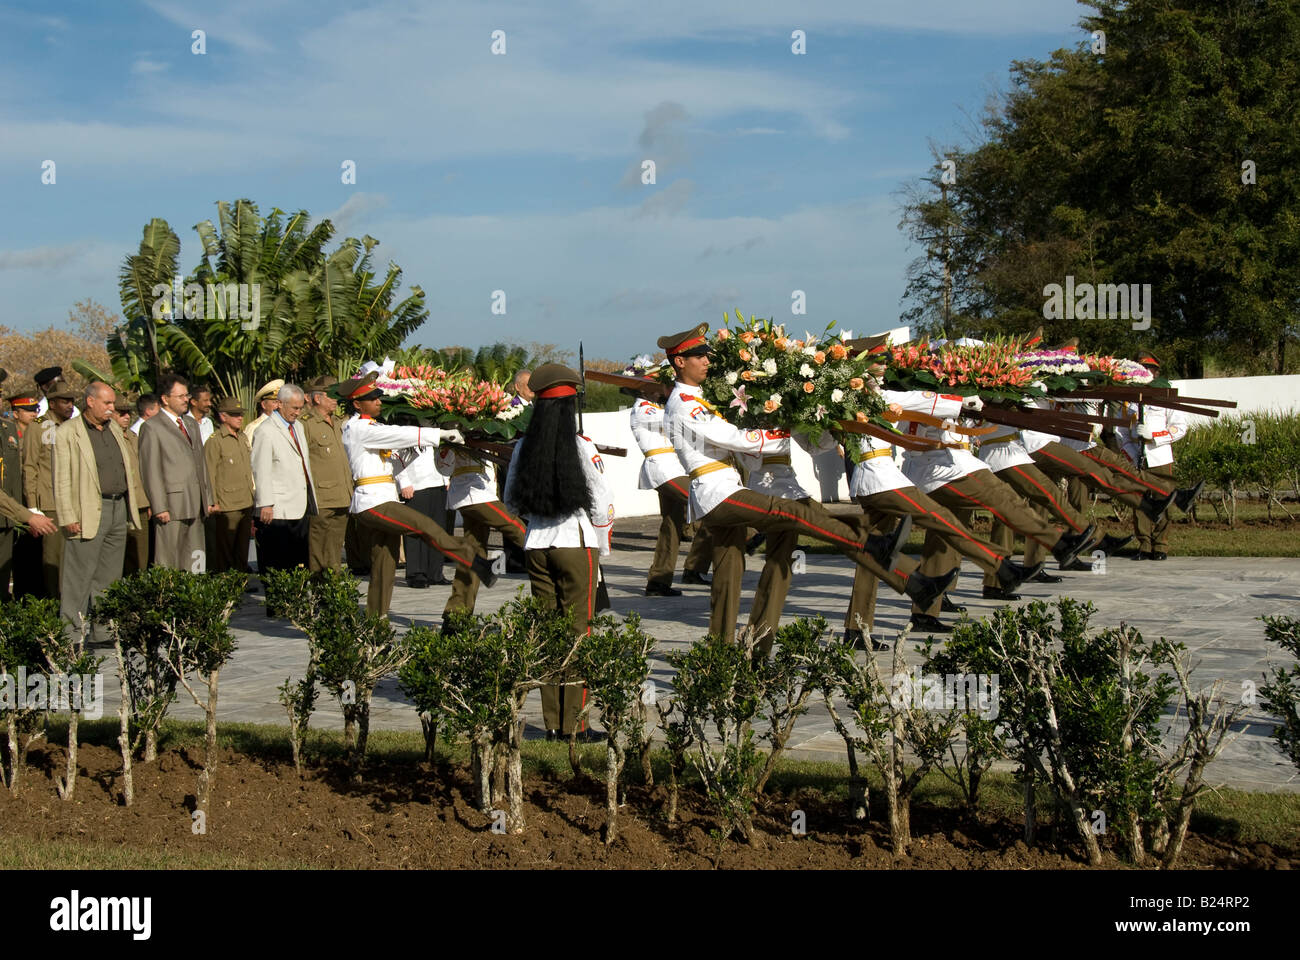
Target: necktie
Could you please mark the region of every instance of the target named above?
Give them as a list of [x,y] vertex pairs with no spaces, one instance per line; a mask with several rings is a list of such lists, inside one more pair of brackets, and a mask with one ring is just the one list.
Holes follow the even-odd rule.
[[188,444],[190,441],[190,437],[183,423],[183,419],[178,417],[177,422],[179,427]]

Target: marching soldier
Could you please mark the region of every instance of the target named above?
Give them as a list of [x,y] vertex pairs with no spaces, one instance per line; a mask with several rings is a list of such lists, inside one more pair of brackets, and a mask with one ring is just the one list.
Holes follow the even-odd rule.
[[[1136,424],[1132,429],[1120,428],[1117,433],[1125,455],[1133,466],[1173,484],[1174,460],[1172,445],[1186,435],[1189,426],[1182,411],[1146,404],[1139,422],[1139,404],[1129,401],[1123,404],[1123,415],[1129,417]],[[1142,513],[1134,512],[1134,532],[1138,540],[1138,550],[1132,559],[1167,560],[1168,529],[1169,519],[1167,513],[1156,521]],[[1147,351],[1138,361],[1154,374],[1159,373],[1159,360]],[[1184,512],[1204,484],[1202,480],[1192,490],[1191,497],[1178,504]]]
[[[638,489],[655,489],[660,504],[661,522],[645,589],[646,596],[678,596],[682,592],[672,587],[680,542],[686,526],[689,480],[682,474],[681,463],[664,430],[664,406],[647,399],[636,399],[630,413],[632,431],[644,458],[638,479]],[[706,585],[710,582],[702,575],[709,568],[713,546],[708,530],[698,528],[684,565],[683,582]]]
[[333,376],[325,375],[306,385],[310,405],[300,418],[306,433],[309,456],[312,467],[318,512],[310,517],[309,538],[309,566],[312,571],[341,567],[353,488],[352,475],[342,437],[342,422],[334,415],[339,401],[328,392],[339,381]]
[[250,451],[242,436],[244,411],[237,397],[225,397],[217,407],[218,428],[204,444],[203,450],[210,483],[218,510],[207,517],[210,531],[208,569],[213,572],[233,570],[247,573],[253,514],[253,483]]
[[911,526],[908,518],[889,536],[864,537],[853,527],[798,501],[764,495],[743,488],[734,458],[734,453],[763,454],[775,441],[786,438],[783,431],[741,430],[731,425],[698,394],[708,372],[707,323],[658,340],[679,377],[665,407],[666,430],[690,479],[689,519],[702,521],[714,537],[714,575],[712,579],[710,633],[732,639],[738,615],[747,527],[752,526],[770,534],[793,529],[831,544],[900,592],[926,604],[940,596],[948,580],[914,573],[914,562],[900,553]]
[[149,563],[150,523],[150,511],[140,469],[138,445],[138,435],[130,429],[135,406],[125,396],[117,394],[114,405],[114,416],[122,429],[130,467],[130,474],[134,479],[134,500],[137,505],[137,526],[128,528],[123,563],[123,576],[146,569]]
[[[927,531],[923,559],[934,571],[949,572],[964,558],[973,561],[1002,589],[1010,589],[1041,572],[1042,564],[1022,566],[1011,560],[1009,547],[997,545],[970,531],[969,512],[960,499],[952,509],[923,492],[894,460],[892,445],[886,440],[863,434],[850,446],[855,465],[850,482],[850,493],[863,508],[868,531],[906,516]],[[846,641],[863,647],[873,624],[876,584],[866,573],[858,571],[846,619]],[[874,358],[867,371],[878,389],[885,372],[887,334],[867,341],[866,349]],[[901,419],[905,403],[914,401],[910,393],[881,390],[882,396],[895,416]],[[922,627],[941,633],[947,629],[934,615],[914,611],[912,620]],[[884,645],[872,639],[873,649],[884,649]]]
[[[445,444],[438,447],[437,468],[441,474],[450,478],[446,493],[446,508],[449,513],[460,512],[466,537],[473,545],[475,552],[485,554],[490,532],[495,529],[501,533],[504,545],[525,550],[526,525],[498,499],[495,467],[487,459],[474,456],[462,447],[453,447]],[[444,608],[444,617],[454,612],[473,613],[480,582],[472,569],[462,567],[457,569],[451,594]]]
[[[44,580],[42,566],[42,545],[40,537],[29,531],[15,531],[13,554],[13,596],[20,597],[25,595],[42,596],[44,589]],[[37,419],[40,400],[34,391],[23,391],[7,397],[13,416],[14,433],[19,456],[15,482],[19,491],[12,497],[21,504],[25,503],[24,476],[22,465],[22,456],[25,434]]]
[[[1067,564],[1091,542],[1094,526],[1078,532],[1067,532],[1050,524],[1004,483],[1000,483],[985,463],[970,454],[970,445],[965,438],[949,429],[907,418],[907,413],[919,413],[953,426],[965,411],[976,415],[984,406],[978,396],[943,395],[930,391],[889,393],[888,397],[901,407],[908,434],[939,440],[941,447],[924,451],[905,451],[902,472],[923,493],[953,511],[967,529],[974,510],[984,509],[1052,554],[1060,566]],[[932,576],[952,568],[958,561],[959,545],[937,529],[930,529],[923,549],[922,572]],[[938,619],[942,601],[936,597],[928,609],[916,603],[913,608],[913,624],[917,629],[944,632],[951,630]],[[1017,574],[999,578],[1012,585],[1026,580]],[[1013,572],[1002,563],[1011,563],[1004,554],[998,562],[997,571]],[[1008,586],[997,587],[1003,594],[1011,592]],[[1041,566],[1028,575],[1041,573]]]
[[266,383],[254,396],[254,406],[258,411],[258,416],[241,431],[244,441],[251,451],[253,435],[256,431],[279,407],[279,392],[284,386],[286,382],[282,379],[276,379]]
[[[17,424],[10,419],[0,419],[0,489],[16,501],[21,502],[23,491],[21,449],[19,443],[20,436]],[[16,523],[7,517],[0,515],[0,600],[7,601],[11,599],[10,586],[16,538]],[[0,384],[8,377],[7,371],[0,369]]]
[[[48,410],[23,432],[23,477],[25,502],[33,511],[43,513],[59,526],[54,496],[53,453],[57,426],[73,417],[75,393],[65,381],[55,380],[47,383]],[[42,566],[45,597],[59,597],[64,538],[60,532],[42,539]]]
[[[527,432],[515,447],[508,473],[505,502],[526,519],[525,558],[533,595],[571,613],[576,632],[587,633],[594,612],[599,556],[608,556],[614,511],[613,500],[603,479],[603,462],[593,442],[577,432],[577,388],[581,381],[577,372],[558,364],[544,364],[531,373],[530,385],[535,396],[533,414]],[[577,734],[577,718],[585,702],[585,689],[581,683],[558,683],[541,687],[543,718],[548,740]]]
[[337,399],[348,400],[354,412],[342,428],[342,440],[349,459],[354,487],[350,505],[364,539],[369,541],[371,570],[367,601],[368,612],[385,617],[389,609],[402,535],[415,533],[461,567],[472,567],[481,581],[490,587],[498,580],[486,558],[476,555],[469,540],[452,536],[427,516],[401,503],[393,472],[403,466],[396,452],[411,447],[435,446],[443,439],[460,442],[459,431],[411,426],[390,426],[375,419],[382,411],[382,391],[373,386],[378,374],[372,372],[364,377],[331,386],[326,390]]

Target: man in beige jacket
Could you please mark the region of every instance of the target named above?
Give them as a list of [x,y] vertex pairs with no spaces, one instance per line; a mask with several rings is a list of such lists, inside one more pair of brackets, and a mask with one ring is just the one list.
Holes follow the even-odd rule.
[[121,429],[113,415],[115,392],[105,383],[95,382],[86,387],[84,415],[64,422],[56,432],[54,451],[54,482],[55,508],[65,541],[61,581],[61,613],[75,635],[80,631],[91,603],[106,587],[121,577],[128,530],[138,527],[139,506],[135,492],[137,480],[133,460]]

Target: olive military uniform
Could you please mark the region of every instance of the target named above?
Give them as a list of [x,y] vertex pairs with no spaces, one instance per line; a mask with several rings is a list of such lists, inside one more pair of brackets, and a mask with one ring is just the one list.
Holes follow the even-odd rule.
[[341,422],[333,416],[325,416],[309,406],[299,418],[306,433],[309,458],[312,466],[318,512],[309,518],[309,566],[312,571],[341,567],[353,487],[352,473],[342,439]]
[[210,536],[208,569],[213,572],[223,572],[231,569],[246,572],[252,521],[253,487],[250,452],[241,432],[232,431],[228,424],[223,423],[204,444],[204,457],[215,502],[220,509],[208,518]]

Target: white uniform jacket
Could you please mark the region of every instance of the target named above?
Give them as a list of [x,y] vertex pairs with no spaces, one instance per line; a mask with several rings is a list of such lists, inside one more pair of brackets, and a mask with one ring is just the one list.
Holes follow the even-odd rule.
[[667,481],[682,476],[682,466],[666,433],[664,407],[649,400],[641,399],[630,410],[630,422],[633,434],[644,459],[638,478],[638,489],[656,489]]
[[[1146,467],[1157,467],[1172,464],[1174,460],[1172,444],[1185,436],[1188,430],[1188,423],[1183,412],[1147,404],[1144,411],[1144,423],[1152,429],[1152,439],[1144,442],[1137,432],[1136,425],[1131,428],[1117,428],[1116,433],[1126,455],[1136,464],[1142,451],[1145,446]],[[1122,405],[1122,416],[1136,418],[1138,414],[1138,403],[1129,401]]]
[[447,483],[446,477],[440,472],[436,459],[437,449],[428,446],[408,449],[401,453],[400,458],[402,465],[394,474],[395,483],[399,489],[409,486],[418,491],[423,489],[445,487]]
[[791,438],[786,431],[770,431],[782,435],[770,438],[765,431],[765,447],[760,455],[743,454],[747,471],[748,488],[756,493],[792,499],[800,499],[810,497],[798,480],[791,461]]
[[1021,431],[1013,427],[995,423],[997,430],[980,438],[977,456],[995,473],[1016,466],[1034,463],[1021,438]]
[[[902,472],[922,492],[927,493],[979,470],[987,470],[988,466],[970,452],[969,437],[909,420],[904,417],[899,424],[907,434],[962,445],[958,447],[945,447],[927,451],[905,451]],[[887,402],[900,404],[904,410],[925,413],[938,418],[956,421],[960,418],[963,396],[939,394],[933,391],[889,392]]]
[[437,468],[441,475],[449,479],[447,495],[447,510],[457,510],[470,505],[498,501],[495,467],[490,461],[482,461],[463,452],[443,446],[437,452]]
[[665,407],[666,430],[684,471],[691,479],[688,513],[688,521],[698,521],[729,496],[743,487],[734,454],[761,454],[770,443],[785,436],[784,431],[741,430],[727,422],[699,393],[698,388],[677,382]]
[[[537,550],[555,547],[598,547],[601,557],[610,555],[610,537],[615,513],[612,494],[605,483],[603,461],[594,443],[588,438],[579,434],[577,440],[584,471],[593,501],[586,511],[580,510],[564,517],[523,516],[527,526],[524,550]],[[520,480],[516,463],[521,445],[516,445],[507,476],[506,502],[512,502],[514,488]]]
[[[1053,409],[1077,413],[1094,414],[1098,413],[1100,406],[1100,401],[1056,401]],[[1100,431],[1099,425],[1093,424],[1092,429],[1092,434],[1089,440],[1085,441],[1064,437],[1059,439],[1061,443],[1077,451],[1081,452],[1095,446],[1097,437]]]
[[399,500],[399,491],[393,475],[405,466],[397,453],[409,447],[437,446],[441,433],[440,429],[414,426],[390,426],[355,413],[342,427],[342,438],[354,480],[354,488],[349,512],[360,513],[385,503]]
[[[1027,452],[1032,455],[1051,442],[1060,442],[1061,438],[1056,435],[1044,432],[1029,430],[1021,430],[1021,441]],[[1029,401],[1029,406],[1033,408],[1046,411],[1052,409],[1052,402],[1045,398],[1037,398]]]

